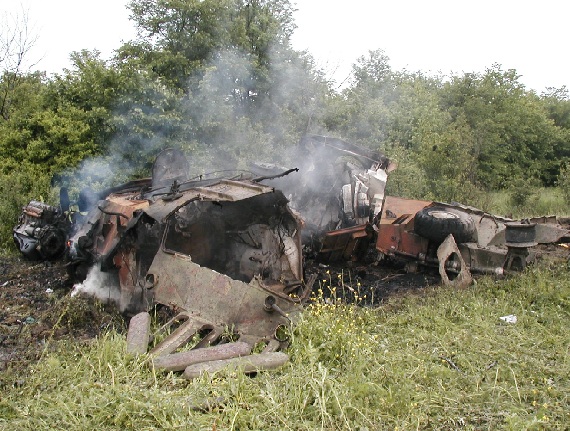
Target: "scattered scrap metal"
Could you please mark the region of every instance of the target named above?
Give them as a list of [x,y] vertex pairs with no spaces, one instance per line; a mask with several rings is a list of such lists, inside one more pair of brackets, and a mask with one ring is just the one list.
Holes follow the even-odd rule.
[[[33,200],[24,208],[13,237],[23,255],[53,260],[66,252],[71,275],[81,281],[94,266],[116,277],[120,310],[132,316],[127,340],[130,353],[146,353],[151,340],[149,310],[156,305],[170,307],[176,315],[158,331],[168,335],[151,350],[155,367],[182,372],[189,378],[227,366],[249,371],[275,368],[287,361],[287,355],[279,351],[287,346],[286,330],[295,321],[311,291],[316,277],[305,279],[303,272],[303,253],[311,253],[322,262],[362,259],[373,247],[377,262],[404,261],[409,272],[424,267],[437,267],[444,283],[461,286],[470,283],[473,273],[499,274],[524,268],[533,258],[536,245],[569,242],[570,234],[554,217],[518,221],[492,215],[468,206],[385,196],[388,173],[396,167],[381,153],[367,150],[336,138],[308,135],[302,139],[293,158],[300,163],[299,168],[286,170],[272,165],[252,165],[250,176],[190,179],[187,159],[177,150],[165,150],[155,161],[152,178],[139,180],[97,194],[85,193],[79,198],[80,211],[90,210],[79,222],[70,223],[69,200],[64,192],[60,209]],[[192,350],[183,351],[184,347],[197,338]],[[302,174],[287,175],[298,169]]]
[[[287,354],[266,347],[263,352],[252,354],[252,344],[242,341],[234,341],[211,346],[202,344],[202,348],[195,348],[190,350],[174,351],[178,347],[178,341],[186,336],[181,333],[173,333],[169,337],[167,342],[160,343],[149,352],[153,358],[152,363],[155,368],[172,372],[183,371],[183,378],[194,379],[206,372],[211,374],[221,370],[231,369],[247,373],[275,369],[285,364],[289,358]],[[127,352],[133,354],[147,353],[148,347],[151,340],[150,328],[151,318],[149,312],[142,312],[130,319],[127,341]]]

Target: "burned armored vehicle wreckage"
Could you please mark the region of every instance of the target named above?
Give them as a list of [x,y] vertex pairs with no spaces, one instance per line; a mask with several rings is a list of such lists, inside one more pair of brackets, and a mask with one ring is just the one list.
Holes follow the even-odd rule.
[[[374,259],[380,264],[398,263],[409,272],[415,272],[423,268],[437,268],[444,284],[465,285],[471,281],[472,273],[501,275],[510,272],[523,270],[536,256],[537,249],[542,245],[570,242],[570,232],[558,217],[552,216],[518,220],[497,216],[475,208],[457,203],[447,203],[407,199],[387,195],[385,191],[389,172],[396,168],[383,154],[363,149],[339,139],[307,135],[302,142],[304,148],[312,148],[312,153],[324,150],[318,158],[308,157],[302,181],[307,181],[308,173],[315,169],[314,160],[326,161],[320,165],[320,187],[297,187],[297,193],[306,194],[298,199],[292,191],[292,205],[308,218],[307,225],[314,229],[306,229],[305,235],[314,235],[317,260],[323,262],[358,261],[374,252]],[[321,210],[318,214],[303,208],[302,202],[312,201],[310,196],[321,204],[312,206]],[[274,180],[286,182],[287,178]],[[287,191],[286,183],[282,188]]]
[[[406,199],[385,195],[388,176],[395,167],[385,155],[336,138],[308,135],[302,138],[291,157],[301,174],[286,175],[294,171],[265,164],[254,164],[248,177],[188,179],[188,162],[182,153],[168,149],[156,159],[151,179],[138,180],[94,196],[91,210],[75,227],[67,243],[71,273],[81,281],[92,267],[115,276],[120,309],[132,315],[160,304],[171,307],[178,315],[165,326],[179,326],[158,349],[169,353],[195,334],[204,336],[201,346],[214,343],[229,330],[251,346],[261,340],[274,351],[287,342],[278,333],[293,320],[310,294],[316,275],[306,280],[303,273],[303,254],[319,262],[358,261],[371,256],[378,265],[395,262],[411,272],[426,268],[438,269],[444,284],[468,284],[472,273],[500,274],[524,268],[532,259],[537,246],[570,241],[570,232],[559,224],[556,216],[520,221],[499,217],[465,205]],[[63,210],[32,202],[26,207],[14,234],[21,251],[42,252],[42,236],[56,229],[58,250],[68,232]]]
[[397,259],[406,262],[407,271],[417,271],[421,266],[438,268],[443,283],[453,285],[465,285],[471,282],[472,274],[482,274],[501,275],[522,270],[536,259],[541,246],[570,242],[570,231],[560,223],[561,220],[554,216],[542,217],[520,220],[497,216],[475,208],[457,203],[450,204],[438,202],[412,200],[388,196],[384,203],[382,214],[377,225],[378,231],[375,245],[379,258]]
[[382,153],[363,148],[340,139],[307,134],[300,142],[296,155],[302,175],[275,178],[268,183],[282,190],[291,201],[291,206],[302,214],[305,221],[302,240],[305,247],[316,254],[316,260],[323,263],[350,261],[362,261],[365,257],[372,258],[380,265],[395,264],[410,272],[433,268],[438,271],[444,284],[463,285],[470,283],[473,274],[489,274],[498,275],[522,270],[534,260],[541,245],[570,242],[570,232],[558,217],[552,216],[520,220],[497,216],[475,208],[457,203],[447,203],[409,199],[386,195],[386,187],[389,173],[397,167]]
[[69,240],[70,266],[77,278],[83,278],[90,267],[99,266],[101,271],[116,275],[120,291],[119,308],[128,314],[149,310],[154,304],[162,304],[176,311],[177,315],[169,324],[178,327],[159,349],[168,353],[197,333],[203,335],[202,346],[214,343],[228,330],[250,345],[263,341],[274,350],[285,340],[278,335],[281,327],[289,326],[312,288],[302,278],[301,219],[287,206],[287,200],[281,192],[260,183],[260,179],[228,178],[201,179],[194,181],[188,180],[188,164],[182,153],[169,149],[159,155],[154,165],[152,179],[129,183],[98,201]]
[[[23,208],[17,224],[13,230],[13,236],[16,246],[25,257],[34,260],[38,259],[51,260],[62,257],[66,249],[66,240],[72,226],[71,222],[68,216],[67,211],[62,205],[58,207],[51,206],[39,201],[32,200]],[[66,198],[61,198],[60,201],[64,202]]]

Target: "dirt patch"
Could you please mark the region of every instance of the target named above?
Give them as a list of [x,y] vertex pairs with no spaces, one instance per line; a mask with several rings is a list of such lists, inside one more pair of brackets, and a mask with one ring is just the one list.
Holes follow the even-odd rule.
[[73,286],[67,275],[66,269],[63,263],[43,263],[31,262],[19,257],[1,257],[0,262],[0,299],[2,306],[0,310],[0,371],[11,371],[17,373],[39,358],[54,346],[53,341],[69,339],[77,341],[93,338],[111,326],[121,330],[125,326],[123,320],[114,307],[102,304],[94,299],[86,298],[71,298],[69,294]]
[[305,270],[306,278],[311,274],[317,274],[317,280],[313,289],[315,293],[328,297],[336,297],[350,303],[357,303],[364,306],[378,306],[382,304],[389,298],[402,295],[408,295],[413,292],[421,293],[428,287],[439,284],[440,279],[436,269],[415,273],[410,273],[406,271],[403,265],[399,265],[395,262],[380,262],[354,263],[322,264],[313,260],[305,261]]

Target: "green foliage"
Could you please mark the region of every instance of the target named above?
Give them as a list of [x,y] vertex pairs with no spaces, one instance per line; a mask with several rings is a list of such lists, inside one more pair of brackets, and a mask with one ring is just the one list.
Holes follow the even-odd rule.
[[332,97],[331,102],[331,108],[325,112],[323,121],[329,131],[358,142],[362,145],[373,147],[383,146],[387,139],[387,135],[393,128],[391,124],[393,103],[398,99],[400,78],[392,70],[388,63],[388,58],[382,50],[370,51],[367,57],[360,57],[353,67],[355,78],[354,84],[343,92],[342,96]]
[[552,184],[552,178],[544,172],[545,165],[555,157],[554,144],[559,138],[559,130],[549,117],[543,102],[532,93],[526,92],[523,85],[518,82],[518,76],[514,70],[503,71],[499,65],[495,65],[482,75],[466,74],[461,78],[455,78],[444,88],[442,104],[454,117],[463,116],[471,129],[474,139],[474,146],[480,183],[491,189],[508,187],[510,179],[515,177],[542,176],[545,185]]
[[532,217],[538,217],[546,215],[555,215],[565,217],[570,216],[570,201],[565,199],[559,187],[551,188],[537,188],[533,186],[530,192],[526,190],[525,203],[523,206],[519,206],[513,205],[512,194],[513,190],[506,190],[484,193],[479,200],[473,201],[474,206],[481,208],[493,214],[505,216],[511,216],[517,219]]
[[570,129],[570,96],[567,88],[563,87],[561,88],[549,88],[547,92],[542,95],[542,99],[549,112],[549,118],[551,118],[556,126],[563,128],[567,130]]
[[387,183],[386,193],[389,195],[403,197],[413,199],[420,199],[425,198],[430,195],[429,182],[423,169],[419,166],[417,162],[409,152],[400,148],[395,148],[389,152],[391,161],[397,164],[397,169],[389,174],[389,180]]
[[[399,169],[407,169],[405,174],[393,173],[398,183],[395,188],[410,193],[411,185],[418,184],[410,196],[448,201],[452,200],[469,202],[484,200],[483,192],[504,188],[511,189],[516,178],[527,178],[538,185],[553,186],[562,162],[567,158],[570,144],[568,124],[564,121],[567,92],[560,90],[541,97],[525,90],[515,70],[503,71],[499,65],[494,65],[483,74],[468,73],[445,81],[441,78],[424,76],[420,73],[396,73],[389,67],[388,59],[382,51],[374,51],[369,56],[360,58],[354,68],[355,82],[341,96],[332,99],[324,124],[345,138],[373,147],[384,149],[389,156],[395,153],[402,162]],[[410,173],[410,186],[406,186],[406,175]],[[402,151],[410,153],[402,157]]]
[[[237,76],[232,82],[243,102],[248,103],[265,94],[269,89],[267,74],[271,61],[270,57],[273,48],[279,45],[287,48],[290,35],[294,27],[292,20],[292,6],[288,0],[258,0],[245,2],[240,0],[210,0],[200,1],[194,0],[176,1],[132,0],[128,6],[132,13],[132,18],[141,35],[141,40],[126,45],[119,54],[123,60],[141,61],[146,67],[171,84],[190,93],[207,70],[209,62],[216,59],[219,53],[231,49],[249,56],[252,69],[252,80],[240,80]],[[224,71],[229,74],[234,73],[231,68]]]
[[532,182],[527,179],[519,178],[514,180],[510,188],[510,203],[515,209],[519,209],[527,205],[534,193],[535,187],[534,188]]
[[[296,143],[303,131],[318,122],[319,110],[323,109],[323,96],[328,90],[322,76],[315,72],[310,58],[291,50],[289,39],[294,26],[292,19],[292,6],[288,0],[224,1],[135,1],[130,2],[129,7],[133,13],[133,19],[140,32],[140,39],[126,44],[118,51],[119,67],[143,71],[148,81],[145,88],[151,88],[159,83],[177,99],[160,117],[143,107],[143,112],[149,111],[148,120],[154,118],[166,126],[167,133],[154,127],[142,129],[152,133],[145,147],[146,154],[156,154],[150,148],[169,146],[190,147],[193,151],[193,164],[201,167],[200,171],[211,168],[212,160],[226,168],[243,167],[251,161],[250,156],[258,160],[278,162],[275,157],[285,147]],[[129,133],[121,142],[143,139],[133,136],[131,123],[125,123]],[[155,105],[161,106],[160,95]]]
[[41,100],[38,95],[42,88],[45,79],[44,75],[38,72],[25,75],[21,74],[16,74],[12,72],[4,71],[0,78],[0,123],[4,123],[10,120],[10,119],[15,112],[30,112],[37,108]]

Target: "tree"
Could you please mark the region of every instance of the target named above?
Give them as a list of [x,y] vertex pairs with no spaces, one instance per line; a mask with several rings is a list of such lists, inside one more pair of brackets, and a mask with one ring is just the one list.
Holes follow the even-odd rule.
[[546,184],[552,184],[553,178],[545,173],[553,156],[553,148],[560,131],[549,117],[545,106],[534,93],[526,91],[515,70],[503,71],[500,65],[494,65],[483,74],[466,74],[462,77],[454,77],[445,86],[442,93],[442,107],[451,113],[453,119],[463,117],[474,136],[474,153],[480,183],[489,189],[508,188],[512,178],[533,178],[540,179]]
[[380,88],[376,84],[388,82],[393,78],[394,73],[389,63],[390,59],[381,48],[376,50],[369,51],[368,56],[362,56],[358,58],[356,64],[353,65],[352,70],[353,79],[355,87],[363,86],[367,86],[375,88]]
[[31,66],[25,62],[30,50],[34,45],[37,40],[37,36],[32,33],[29,25],[28,14],[23,10],[21,14],[11,15],[4,13],[2,19],[3,24],[0,28],[0,118],[5,120],[9,119],[14,96],[14,92],[21,80],[23,73]]
[[[268,90],[267,73],[270,66],[271,51],[280,47],[289,49],[289,39],[293,29],[292,6],[288,0],[132,0],[128,5],[138,31],[139,39],[120,48],[119,58],[124,61],[137,61],[143,63],[158,76],[166,80],[167,85],[173,85],[190,94],[195,91],[211,63],[216,61],[223,52],[231,52],[248,59],[251,79],[245,81],[238,75],[229,77],[234,87],[232,97],[238,96],[243,104],[258,98]],[[231,69],[226,72],[231,74]]]
[[547,88],[547,91],[542,94],[540,98],[544,101],[549,113],[549,117],[553,120],[555,125],[564,129],[570,129],[570,95],[568,89],[564,86],[560,88]]
[[389,59],[382,50],[369,51],[367,56],[360,56],[352,69],[352,84],[342,95],[331,98],[329,108],[324,120],[328,130],[355,140],[365,145],[385,148],[391,115],[390,108],[398,97],[399,83],[402,77],[394,72],[389,64]]
[[146,71],[148,78],[176,94],[181,93],[178,115],[188,121],[183,134],[188,142],[194,142],[194,157],[205,157],[204,165],[223,149],[227,165],[235,167],[251,155],[267,158],[283,152],[272,150],[286,143],[297,142],[300,134],[319,123],[318,105],[328,90],[326,84],[309,57],[292,49],[289,40],[294,27],[292,16],[293,9],[289,0],[132,0],[129,5],[139,32],[138,39],[123,46],[117,55],[120,65]]

